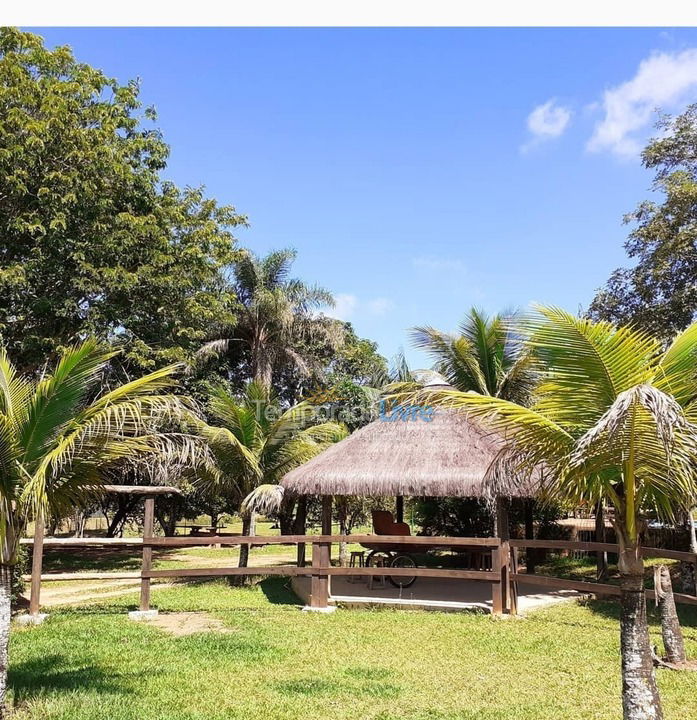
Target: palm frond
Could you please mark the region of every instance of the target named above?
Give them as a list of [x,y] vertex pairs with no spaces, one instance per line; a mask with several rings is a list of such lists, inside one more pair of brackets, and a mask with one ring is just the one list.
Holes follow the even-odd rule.
[[697,322],[695,322],[678,335],[666,351],[657,366],[653,382],[656,387],[672,395],[680,405],[686,406],[697,398]]
[[620,392],[647,381],[651,373],[650,369],[658,354],[659,348],[657,341],[645,334],[626,328],[616,328],[610,324],[575,317],[563,310],[553,307],[537,306],[537,313],[527,318],[528,344],[535,360],[535,368],[542,379],[536,390],[535,409],[565,428],[581,433],[598,421]]
[[244,514],[252,512],[266,516],[277,514],[280,509],[284,498],[284,488],[279,485],[273,484],[261,484],[249,493],[244,499],[239,510]]
[[21,430],[19,441],[23,451],[22,462],[28,464],[37,461],[64,424],[72,419],[86,399],[88,392],[110,358],[114,356],[114,352],[103,350],[95,340],[89,340],[66,351],[62,356],[54,372],[44,377],[39,381],[28,405],[25,421]]
[[674,399],[657,388],[646,383],[622,392],[596,425],[580,438],[570,456],[566,476],[566,483],[577,482],[579,474],[597,475],[608,468],[614,467],[621,471],[623,488],[620,506],[626,509],[629,532],[636,532],[635,521],[630,517],[646,505],[671,521],[676,507],[689,507],[695,502],[696,492],[694,469],[694,458],[697,453],[697,428],[687,420],[681,407]]
[[6,417],[11,418],[17,414],[15,411],[23,413],[31,392],[31,384],[27,381],[19,376],[10,361],[4,348],[0,348],[0,413],[4,413]]

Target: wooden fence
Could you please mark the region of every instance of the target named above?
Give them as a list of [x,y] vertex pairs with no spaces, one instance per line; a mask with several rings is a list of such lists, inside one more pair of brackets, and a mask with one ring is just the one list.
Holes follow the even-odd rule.
[[[517,583],[612,596],[620,593],[618,585],[583,581],[519,572],[517,557],[519,548],[543,548],[557,550],[618,553],[617,544],[567,541],[484,538],[355,535],[220,536],[160,537],[154,535],[154,498],[147,498],[145,508],[144,537],[125,539],[93,538],[65,538],[44,540],[41,532],[22,542],[34,545],[34,557],[32,567],[30,613],[39,613],[41,581],[57,580],[114,579],[120,578],[140,579],[140,610],[149,610],[151,580],[163,578],[192,578],[241,575],[309,576],[311,580],[310,607],[320,609],[328,607],[330,596],[328,579],[332,576],[411,576],[485,582],[491,584],[492,612],[496,614],[517,612]],[[283,565],[244,567],[224,567],[161,569],[152,569],[153,549],[175,548],[210,545],[223,546],[245,545],[289,545],[310,544],[312,548],[311,566]],[[378,544],[398,547],[406,553],[423,551],[434,544],[436,540],[439,546],[455,549],[476,548],[492,552],[491,570],[477,570],[425,567],[338,567],[331,564],[331,545],[337,543],[356,543],[369,546]],[[142,564],[140,573],[57,573],[42,575],[43,547],[142,547]],[[697,564],[697,554],[646,547],[643,551],[644,556],[674,559]],[[675,601],[697,605],[697,597],[676,592]],[[648,596],[653,598],[653,591],[647,591]]]

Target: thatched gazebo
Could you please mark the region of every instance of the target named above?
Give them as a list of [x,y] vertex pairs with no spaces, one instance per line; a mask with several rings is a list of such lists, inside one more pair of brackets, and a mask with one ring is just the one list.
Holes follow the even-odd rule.
[[381,417],[326,450],[312,460],[288,473],[280,482],[287,492],[296,495],[318,495],[324,498],[323,533],[331,534],[331,497],[336,496],[395,496],[397,500],[397,520],[402,521],[402,497],[484,497],[496,501],[497,536],[508,538],[507,508],[504,497],[534,497],[537,483],[532,480],[525,482],[497,482],[495,488],[485,481],[488,472],[504,445],[503,439],[487,430],[463,413],[437,407],[428,420],[421,416],[396,419]]

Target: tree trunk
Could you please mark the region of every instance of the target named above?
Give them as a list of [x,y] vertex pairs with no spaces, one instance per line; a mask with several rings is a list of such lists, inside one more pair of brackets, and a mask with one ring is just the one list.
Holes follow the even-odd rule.
[[[656,682],[649,638],[643,577],[643,572],[636,572],[637,566],[640,570],[644,567],[636,552],[631,564],[633,572],[623,572],[620,576],[621,602],[621,653],[623,716],[624,720],[662,720],[663,716]],[[632,549],[626,549],[623,554],[627,554]]]
[[[682,561],[680,565],[682,585],[683,592],[688,594],[697,595],[697,565],[695,561],[691,562]],[[690,544],[689,551],[697,556],[697,535],[692,513],[693,511],[691,508],[686,515],[686,526],[688,531]]]
[[254,345],[253,352],[254,356],[253,361],[253,375],[254,381],[268,392],[271,388],[272,382],[273,369],[269,353],[265,347],[263,341],[257,340]]
[[[298,534],[294,529],[294,512],[296,505],[295,499],[291,499],[284,497],[278,516],[281,535]],[[298,502],[298,509],[301,500],[299,497]]]
[[76,538],[80,538],[84,537],[85,526],[86,524],[88,511],[78,510],[74,514],[74,522],[75,526],[74,537]]
[[[604,507],[601,500],[596,504],[595,511],[595,542],[602,543],[606,543],[606,533]],[[599,581],[606,580],[608,572],[607,553],[603,551],[598,551],[596,557],[596,579]]]
[[[249,512],[244,514],[242,532],[243,536],[255,536],[255,512]],[[240,551],[238,567],[248,567],[250,545],[245,544],[240,546]]]
[[6,708],[6,699],[8,664],[8,649],[10,632],[11,610],[11,590],[12,566],[6,565],[0,565],[0,718],[5,718],[8,714]]
[[669,569],[664,564],[655,568],[655,589],[657,602],[660,611],[662,634],[666,655],[666,660],[671,663],[679,664],[687,661],[681,628],[676,609]]
[[162,529],[165,536],[170,537],[175,535],[177,518],[175,514],[169,514],[163,510],[162,512],[158,511],[156,513],[156,517]]

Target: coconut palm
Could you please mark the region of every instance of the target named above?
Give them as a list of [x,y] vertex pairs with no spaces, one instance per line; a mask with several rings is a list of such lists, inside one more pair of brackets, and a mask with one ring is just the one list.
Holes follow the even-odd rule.
[[103,473],[110,465],[144,453],[185,456],[193,452],[195,441],[185,435],[165,435],[154,429],[164,422],[171,423],[189,413],[184,401],[171,393],[174,367],[168,367],[107,391],[101,390],[100,380],[113,353],[101,348],[96,341],[90,340],[64,352],[52,372],[46,370],[37,377],[20,377],[4,351],[0,348],[0,708],[4,708],[10,616],[10,582],[12,567],[16,562],[19,542],[30,521],[52,516],[64,517],[69,511],[83,504],[97,492]]
[[546,499],[590,506],[603,501],[614,509],[614,524],[619,544],[619,567],[621,592],[621,640],[624,719],[643,720],[663,717],[653,670],[646,617],[643,562],[639,546],[644,513],[651,510],[669,521],[696,502],[693,463],[697,445],[697,365],[697,323],[685,330],[664,353],[657,341],[641,331],[577,318],[557,308],[542,307],[525,325],[526,342],[538,380],[530,408],[503,399],[480,394],[451,391],[429,396],[429,401],[466,411],[510,439],[504,453],[489,473],[494,492],[499,474],[512,469],[522,472],[543,464],[548,468],[541,492]]
[[310,348],[319,338],[337,346],[340,341],[340,324],[315,312],[318,308],[335,304],[331,293],[319,286],[308,286],[300,280],[288,277],[297,254],[294,250],[284,249],[260,258],[246,251],[234,266],[234,289],[240,305],[237,323],[229,338],[214,340],[204,345],[198,352],[199,361],[232,350],[234,345],[239,344],[248,358],[250,377],[258,385],[269,391],[274,370],[284,364],[295,368],[304,375],[310,374],[312,361],[311,353],[302,353],[302,347]]
[[499,314],[489,317],[483,311],[472,307],[461,324],[459,334],[450,334],[428,326],[415,327],[411,331],[411,338],[414,346],[428,353],[435,361],[433,369],[441,375],[458,391],[471,391],[500,398],[527,405],[534,379],[529,356],[521,344],[520,339],[511,329],[511,320],[516,316]]
[[[243,518],[243,535],[255,535],[254,520],[256,511],[274,498],[278,499],[282,494],[277,486],[281,478],[292,469],[308,461],[328,446],[346,436],[347,431],[344,426],[334,422],[316,424],[316,408],[308,403],[301,403],[283,411],[262,385],[252,382],[246,386],[244,395],[238,399],[222,388],[213,391],[210,401],[210,414],[219,425],[200,424],[199,431],[208,444],[218,466],[220,489],[236,494],[242,500],[257,488],[256,493],[247,499],[241,509]],[[240,550],[239,567],[247,566],[249,545],[242,545]]]

